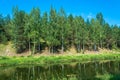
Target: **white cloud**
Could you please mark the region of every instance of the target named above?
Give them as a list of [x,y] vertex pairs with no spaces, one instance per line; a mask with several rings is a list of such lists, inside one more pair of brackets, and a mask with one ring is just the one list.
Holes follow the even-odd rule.
[[89,13],[87,16],[88,19],[92,19],[94,17],[92,13]]
[[87,14],[83,13],[79,14],[86,20],[87,19],[91,19],[95,17],[95,14],[94,16],[91,12]]

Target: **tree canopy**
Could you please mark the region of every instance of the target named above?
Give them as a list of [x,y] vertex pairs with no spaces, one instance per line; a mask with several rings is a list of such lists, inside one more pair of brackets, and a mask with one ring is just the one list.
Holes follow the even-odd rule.
[[45,12],[41,15],[40,9],[38,8],[33,8],[30,13],[26,13],[25,11],[21,10],[18,9],[18,7],[14,7],[13,10],[13,16],[11,19],[9,15],[3,17],[1,13],[0,16],[0,43],[4,43],[8,41],[14,42],[13,43],[17,53],[21,53],[27,50],[31,51],[32,54],[39,52],[39,53],[46,49],[47,48],[48,49],[50,53],[60,52],[61,51],[62,53],[70,48],[74,46],[75,47],[77,52],[81,52],[81,50],[99,50],[99,48],[114,49],[120,48],[120,26],[114,25],[110,25],[109,23],[105,22],[104,18],[101,12],[96,14],[96,18],[89,19],[85,20],[82,16],[73,16],[72,14],[68,15],[67,16],[63,8],[62,8],[57,12],[52,6],[49,13]]

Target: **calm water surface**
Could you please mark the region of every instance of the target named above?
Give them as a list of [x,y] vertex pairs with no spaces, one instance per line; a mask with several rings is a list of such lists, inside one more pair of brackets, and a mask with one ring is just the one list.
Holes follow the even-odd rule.
[[64,64],[58,65],[46,65],[45,67],[39,66],[35,66],[33,65],[29,66],[25,66],[9,67],[0,67],[0,80],[120,80],[120,61],[109,61],[107,62],[97,62],[81,63],[66,64],[62,65]]

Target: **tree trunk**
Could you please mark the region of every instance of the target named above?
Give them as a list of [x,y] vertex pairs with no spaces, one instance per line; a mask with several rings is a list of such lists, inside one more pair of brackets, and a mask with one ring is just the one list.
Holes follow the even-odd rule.
[[62,28],[62,54],[64,51],[64,44],[63,39],[64,41],[63,35],[64,31],[63,33],[63,26]]
[[33,55],[35,52],[35,45],[36,47],[35,40],[35,36],[34,38],[34,42],[33,51]]
[[41,50],[40,46],[41,48],[40,41],[39,44],[39,54]]
[[64,47],[62,43],[62,53],[64,53]]
[[35,46],[36,46],[34,41],[33,52],[34,55],[35,51]]
[[31,50],[30,49],[31,45],[30,44],[30,39],[29,41],[29,54],[31,54]]
[[63,35],[62,37],[62,54],[64,52],[64,48],[63,41]]
[[51,47],[49,45],[49,54],[51,53],[51,49],[50,51]]
[[53,46],[51,48],[52,50],[51,51],[53,55]]
[[96,44],[94,42],[94,51],[96,51]]
[[100,39],[99,42],[99,46],[102,50],[102,39]]
[[83,44],[83,55],[85,50],[84,49],[84,41]]
[[117,48],[117,41],[115,44]]
[[103,48],[102,43],[102,39],[101,42],[101,48]]
[[107,49],[111,49],[109,47],[109,44],[107,44]]
[[80,51],[80,41],[78,44],[78,54]]

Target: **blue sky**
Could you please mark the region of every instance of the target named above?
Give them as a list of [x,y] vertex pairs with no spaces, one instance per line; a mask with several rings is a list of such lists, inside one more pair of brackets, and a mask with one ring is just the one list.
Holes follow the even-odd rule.
[[2,15],[12,14],[12,7],[14,6],[18,6],[20,10],[24,10],[29,13],[33,7],[39,7],[42,13],[46,11],[49,12],[51,4],[57,11],[61,8],[62,6],[67,14],[73,13],[71,14],[75,15],[80,15],[84,18],[87,19],[85,18],[90,18],[95,17],[98,12],[102,12],[104,16],[104,19],[110,24],[115,24],[120,25],[120,0],[1,0],[0,3],[0,13],[4,14]]

